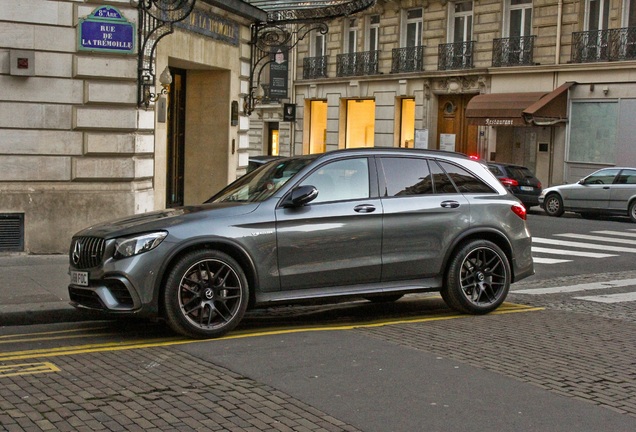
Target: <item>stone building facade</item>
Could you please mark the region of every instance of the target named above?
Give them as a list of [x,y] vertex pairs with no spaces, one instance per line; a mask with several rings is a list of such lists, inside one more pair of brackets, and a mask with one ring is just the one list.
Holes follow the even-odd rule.
[[[128,53],[80,49],[79,23],[101,7],[115,8],[137,30],[139,14],[131,0],[9,0],[2,2],[0,10],[0,252],[66,253],[73,232],[101,221],[174,205],[199,203],[242,172],[247,164],[249,144],[249,118],[236,109],[248,87],[250,23],[266,18],[263,12],[240,1],[198,0],[192,15],[199,18],[175,25],[173,33],[162,38],[157,45],[155,56],[157,76],[167,67],[173,78],[169,97],[162,96],[146,108],[138,105],[138,50]],[[177,83],[180,94],[189,96],[176,102]],[[161,93],[158,81],[151,93]]]
[[294,101],[297,107],[294,137],[295,153],[311,153],[356,146],[399,146],[454,150],[490,160],[529,165],[545,186],[574,181],[597,168],[619,164],[636,165],[636,126],[630,119],[635,116],[636,88],[634,73],[636,62],[636,2],[632,0],[489,0],[469,1],[409,0],[394,1],[378,0],[375,6],[357,15],[331,21],[327,35],[315,33],[298,45]]

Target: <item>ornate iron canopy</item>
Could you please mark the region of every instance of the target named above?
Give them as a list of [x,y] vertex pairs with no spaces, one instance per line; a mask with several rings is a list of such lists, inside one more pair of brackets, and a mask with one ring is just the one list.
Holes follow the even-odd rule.
[[267,12],[268,14],[267,22],[279,24],[323,21],[353,14],[366,9],[374,5],[377,0],[243,0],[246,2]]

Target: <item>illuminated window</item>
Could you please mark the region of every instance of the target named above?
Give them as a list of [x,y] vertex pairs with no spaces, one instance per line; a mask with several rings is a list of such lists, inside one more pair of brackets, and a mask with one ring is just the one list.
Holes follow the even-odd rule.
[[309,154],[320,153],[324,153],[326,150],[326,139],[327,117],[327,102],[322,100],[314,100],[310,102],[310,123],[309,146]]
[[375,123],[375,100],[347,100],[346,140],[345,143],[346,148],[369,147],[374,147]]
[[408,148],[414,148],[415,115],[415,100],[410,98],[401,100],[401,113],[400,136],[400,142],[398,146]]

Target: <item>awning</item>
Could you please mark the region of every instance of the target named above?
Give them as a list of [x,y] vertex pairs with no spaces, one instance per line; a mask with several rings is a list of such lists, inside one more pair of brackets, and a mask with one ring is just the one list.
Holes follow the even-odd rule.
[[498,93],[477,95],[467,103],[466,114],[469,124],[488,126],[519,126],[540,125],[554,125],[567,120],[567,90],[575,83],[571,82],[564,84],[551,92]]
[[533,124],[539,126],[554,125],[560,123],[564,123],[567,119],[567,111],[568,89],[576,83],[574,82],[566,82],[550,93],[525,109],[522,114],[525,121],[529,124]]

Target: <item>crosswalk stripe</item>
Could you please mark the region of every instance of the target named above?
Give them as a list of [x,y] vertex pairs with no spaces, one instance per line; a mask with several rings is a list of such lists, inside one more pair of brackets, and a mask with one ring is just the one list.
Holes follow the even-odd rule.
[[576,239],[597,241],[633,245],[635,241],[632,239],[625,239],[610,237],[605,237],[582,234],[564,233],[562,234],[556,234],[556,236]]
[[630,292],[628,293],[624,293],[604,295],[592,296],[572,297],[575,299],[581,300],[590,301],[601,303],[614,303],[625,302],[636,301],[636,292]]
[[603,282],[598,282],[566,286],[544,288],[513,290],[512,292],[516,294],[529,294],[533,295],[567,293],[573,292],[593,290],[608,289],[627,286],[636,285],[636,278],[631,279],[626,279]]
[[547,244],[551,244],[561,246],[580,248],[591,249],[598,249],[606,251],[615,252],[619,252],[636,253],[636,248],[630,248],[615,246],[596,244],[592,243],[576,242],[566,241],[554,239],[550,239],[537,237],[532,238],[533,243]]
[[571,260],[557,259],[550,258],[536,257],[533,256],[533,260],[536,265],[536,263],[543,264],[556,264],[560,263],[571,262]]
[[575,256],[594,258],[605,258],[617,256],[618,255],[600,253],[588,252],[570,250],[549,248],[536,247],[532,247],[532,252],[534,253],[557,254]]
[[627,237],[632,238],[636,238],[636,232],[630,232],[616,231],[606,230],[603,230],[599,231],[592,231],[593,233],[598,234],[611,235]]

